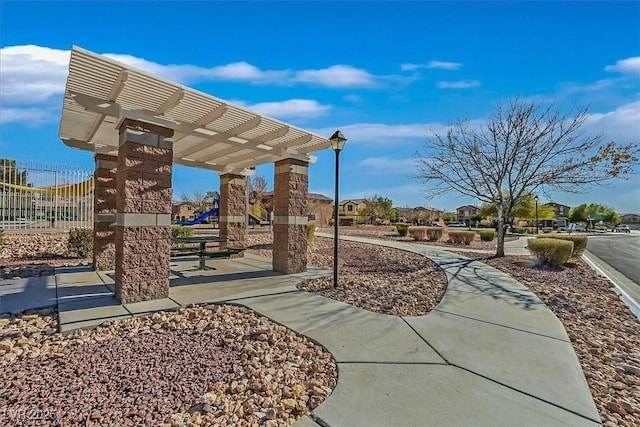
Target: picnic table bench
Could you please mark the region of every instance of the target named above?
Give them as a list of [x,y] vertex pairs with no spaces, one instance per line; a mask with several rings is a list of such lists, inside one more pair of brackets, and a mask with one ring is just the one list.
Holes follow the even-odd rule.
[[197,256],[199,259],[199,269],[203,270],[207,268],[205,264],[206,259],[221,258],[228,258],[245,250],[245,248],[233,246],[227,246],[221,249],[213,250],[207,250],[207,244],[211,243],[231,242],[234,239],[216,236],[194,236],[190,237],[176,237],[172,238],[173,245],[170,252],[171,257],[192,256]]

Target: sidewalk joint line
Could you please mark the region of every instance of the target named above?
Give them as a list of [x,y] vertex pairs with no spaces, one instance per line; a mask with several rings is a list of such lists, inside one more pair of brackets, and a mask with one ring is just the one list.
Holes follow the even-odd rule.
[[565,343],[571,344],[571,341],[563,339],[540,333],[529,331],[511,326],[504,325],[497,323],[468,316],[463,315],[450,312],[438,309],[434,309],[433,311],[437,311],[441,313],[459,317],[483,323],[489,324],[495,326],[513,330],[529,334],[551,339]]
[[403,316],[399,316],[402,321],[417,335],[420,340],[421,340],[430,348],[448,365],[451,363],[433,346],[420,334],[417,331],[413,326],[409,324]]
[[337,361],[336,364],[351,364],[358,365],[362,364],[363,365],[367,364],[368,365],[394,365],[423,366],[421,365],[428,366],[449,366],[449,363],[433,362],[413,362],[391,361],[386,362],[378,361]]
[[454,364],[451,365],[455,367],[474,375],[478,376],[491,382],[502,386],[522,394],[543,402],[560,409],[578,416],[587,420],[598,424],[598,425],[602,424],[600,420],[595,420],[588,416],[580,413],[576,411],[555,403],[547,400],[543,398],[532,394],[496,380],[482,374],[476,372],[464,367]]

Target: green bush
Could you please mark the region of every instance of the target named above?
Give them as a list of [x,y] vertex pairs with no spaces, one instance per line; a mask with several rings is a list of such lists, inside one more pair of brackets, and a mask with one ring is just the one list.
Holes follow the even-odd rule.
[[565,235],[556,234],[552,235],[549,235],[537,238],[549,238],[553,239],[569,241],[573,242],[573,246],[572,257],[579,257],[583,254],[587,247],[588,241],[588,237],[585,235]]
[[186,226],[173,225],[172,227],[171,225],[171,230],[172,238],[181,237],[190,237],[194,235],[196,230],[192,227]]
[[495,233],[496,234],[494,230],[483,230],[479,233],[482,241],[493,241],[495,237]]
[[512,229],[513,233],[518,234],[524,234],[526,233],[526,229],[522,227],[515,227]]
[[545,237],[545,238],[530,239],[528,242],[528,249],[532,254],[545,263],[555,266],[563,265],[571,258],[574,248],[574,244],[572,241]]
[[453,243],[463,243],[466,245],[468,245],[475,239],[476,233],[472,231],[458,231],[448,230],[448,235],[450,239]]
[[407,236],[408,232],[409,225],[404,223],[396,223],[395,225],[396,229],[400,236],[405,237]]
[[73,254],[80,258],[87,258],[93,256],[93,229],[73,229],[69,231],[68,244],[68,250]]
[[553,228],[551,227],[545,227],[541,229],[543,233],[548,234],[546,233],[551,233],[553,230]]
[[307,225],[307,242],[310,244],[314,241],[316,228],[316,222],[314,221],[309,221]]
[[4,230],[2,229],[0,229],[0,246],[4,244]]

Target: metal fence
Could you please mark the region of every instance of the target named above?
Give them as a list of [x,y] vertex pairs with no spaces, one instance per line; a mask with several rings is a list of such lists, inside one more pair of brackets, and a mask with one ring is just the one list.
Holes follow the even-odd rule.
[[93,228],[93,200],[94,192],[93,171],[53,165],[40,162],[8,159],[0,159],[0,228],[7,230],[14,229],[31,229],[35,230],[52,229]]

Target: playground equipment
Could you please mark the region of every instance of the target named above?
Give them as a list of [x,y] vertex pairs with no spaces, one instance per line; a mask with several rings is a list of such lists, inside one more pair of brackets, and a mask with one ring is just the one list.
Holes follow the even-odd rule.
[[269,224],[268,212],[261,206],[257,204],[250,204],[247,211],[249,218],[254,224],[265,225]]
[[175,224],[183,226],[187,226],[199,224],[203,222],[206,219],[213,215],[219,215],[219,208],[217,203],[213,203],[217,206],[201,214],[192,220],[182,221],[176,221]]

